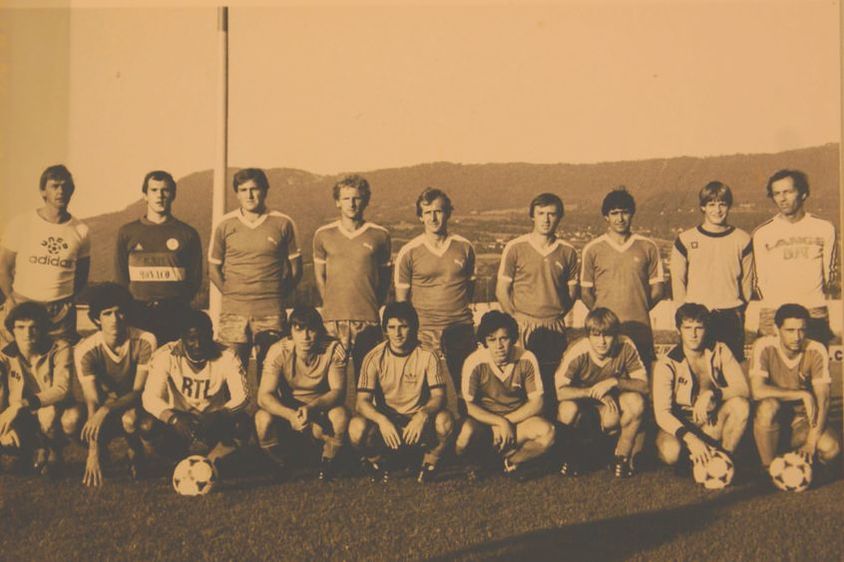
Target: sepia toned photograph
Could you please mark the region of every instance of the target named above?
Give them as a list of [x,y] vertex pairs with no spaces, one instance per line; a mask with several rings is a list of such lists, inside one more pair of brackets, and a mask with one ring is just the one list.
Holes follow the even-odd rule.
[[559,0],[546,2],[321,0],[272,2],[7,0],[0,8],[0,560],[842,560],[844,515],[841,248],[841,15],[838,1],[802,0]]

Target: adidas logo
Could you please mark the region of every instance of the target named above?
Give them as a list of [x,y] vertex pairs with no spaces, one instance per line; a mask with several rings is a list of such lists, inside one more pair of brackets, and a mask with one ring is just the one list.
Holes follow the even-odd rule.
[[141,243],[139,242],[134,246],[132,251],[137,251],[135,252],[143,251],[144,249]]

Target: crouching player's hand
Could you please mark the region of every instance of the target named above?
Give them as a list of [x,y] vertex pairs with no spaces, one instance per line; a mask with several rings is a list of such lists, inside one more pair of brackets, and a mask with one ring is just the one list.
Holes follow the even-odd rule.
[[503,422],[498,424],[492,425],[493,440],[493,444],[499,452],[504,452],[511,448],[515,445],[515,428],[511,422],[505,418],[502,418]]
[[87,487],[98,487],[102,485],[103,481],[103,477],[99,457],[96,451],[92,453],[89,452],[86,462],[83,480],[83,485]]
[[697,436],[691,433],[689,433],[683,438],[690,452],[690,456],[693,463],[704,462],[708,461],[711,457],[713,453],[713,449],[701,439]]
[[377,424],[384,440],[388,447],[395,450],[399,448],[402,442],[401,437],[396,429],[395,425],[386,418]]
[[421,410],[416,413],[405,427],[402,435],[404,442],[408,445],[412,446],[417,444],[420,440],[426,423],[427,423],[428,417],[426,411]]

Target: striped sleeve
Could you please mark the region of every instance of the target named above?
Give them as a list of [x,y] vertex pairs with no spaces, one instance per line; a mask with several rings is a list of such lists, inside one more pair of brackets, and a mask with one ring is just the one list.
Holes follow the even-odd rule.
[[213,230],[211,243],[209,245],[208,261],[213,264],[219,265],[223,264],[226,249],[225,246],[225,235],[224,231],[225,227],[225,221],[222,221],[217,224]]
[[327,351],[330,355],[328,370],[328,385],[331,390],[345,390],[346,377],[347,354],[343,345],[335,341]]
[[526,351],[520,360],[524,364],[523,375],[523,380],[524,388],[528,398],[544,395],[544,388],[540,374],[538,362],[533,353]]
[[430,389],[439,388],[444,388],[446,384],[437,356],[430,352],[420,348],[420,353],[424,354],[425,359],[424,363],[425,373],[427,384]]
[[811,374],[812,383],[831,384],[831,379],[829,365],[829,356],[824,346],[814,341],[810,341],[806,353],[811,355],[808,362]]
[[248,399],[248,385],[245,371],[241,362],[233,352],[227,351],[222,356],[220,360],[224,363],[224,373],[227,388],[230,398],[226,403],[224,407],[228,410],[233,411],[238,411],[242,409],[247,405]]
[[394,270],[394,284],[396,288],[410,289],[411,285],[413,269],[410,242],[408,242],[399,252],[396,260],[396,264]]
[[323,239],[325,230],[328,227],[324,227],[317,230],[314,235],[312,244],[313,246],[313,262],[322,264],[326,263],[327,255]]
[[657,363],[654,369],[653,398],[653,404],[655,419],[658,426],[664,431],[679,438],[678,434],[683,427],[683,425],[680,421],[673,413],[673,380],[674,376],[673,369],[668,359],[660,359]]
[[685,301],[686,293],[686,286],[688,279],[688,255],[687,248],[679,235],[675,240],[671,253],[670,262],[670,271],[672,290],[672,297],[674,301],[680,303]]
[[384,347],[377,346],[368,353],[363,360],[357,385],[357,391],[369,393],[374,392],[378,374],[378,363],[377,358]]
[[287,224],[285,228],[285,233],[288,259],[292,260],[301,256],[301,252],[298,245],[298,231],[295,223],[291,218],[287,217]]
[[648,240],[649,243],[647,252],[648,256],[648,270],[649,284],[652,285],[664,282],[664,272],[661,259],[657,245],[652,240]]
[[517,260],[516,253],[514,249],[514,241],[510,241],[504,248],[502,253],[498,271],[498,278],[508,281],[511,284],[514,280]]

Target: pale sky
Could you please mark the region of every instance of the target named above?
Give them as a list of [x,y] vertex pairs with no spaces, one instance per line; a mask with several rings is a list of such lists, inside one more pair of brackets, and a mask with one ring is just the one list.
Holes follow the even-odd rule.
[[[230,11],[230,166],[294,167],[321,174],[395,167],[434,161],[571,163],[782,151],[840,140],[839,5],[832,1],[636,3],[630,1],[555,5],[389,6],[233,7]],[[63,161],[73,171],[78,189],[70,210],[82,217],[120,209],[139,197],[143,173],[161,167],[179,176],[214,166],[217,55],[216,10],[212,7],[136,9],[0,10],[0,183],[6,205],[0,209],[0,225],[18,208],[38,204],[37,178],[44,166]]]

